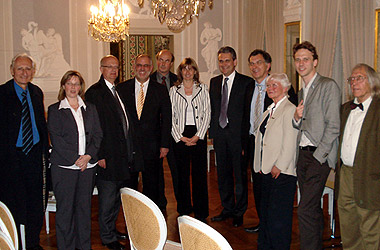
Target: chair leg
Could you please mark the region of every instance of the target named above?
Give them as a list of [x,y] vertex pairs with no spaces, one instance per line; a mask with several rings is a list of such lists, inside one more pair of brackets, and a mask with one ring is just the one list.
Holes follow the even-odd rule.
[[20,225],[20,232],[21,242],[22,248],[20,249],[25,250],[26,250],[26,246],[25,233],[25,225],[21,224]]
[[49,219],[49,213],[48,209],[46,209],[45,216],[46,231],[47,234],[49,234],[50,230],[49,224],[50,226]]

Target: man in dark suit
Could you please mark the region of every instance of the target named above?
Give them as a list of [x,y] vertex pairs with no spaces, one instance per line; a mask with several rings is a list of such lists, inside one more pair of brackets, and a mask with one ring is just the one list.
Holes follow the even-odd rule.
[[320,75],[315,71],[318,63],[318,56],[315,47],[307,41],[293,45],[293,57],[295,61],[295,67],[302,79],[302,88],[298,94],[299,104],[294,115],[293,126],[299,130],[297,141],[299,146],[297,151],[298,155],[297,168],[296,172],[301,196],[297,213],[298,213],[300,237],[300,245],[302,250],[322,249],[323,221],[323,211],[321,208],[321,199],[327,178],[330,172],[330,168],[335,169],[337,158],[338,141],[340,121],[339,109],[341,105],[341,93],[339,88],[334,80]]
[[43,248],[39,245],[39,235],[42,227],[44,211],[43,202],[43,157],[47,157],[48,138],[45,115],[44,116],[43,94],[40,88],[30,82],[34,76],[35,70],[35,63],[31,57],[25,54],[19,54],[13,58],[10,69],[13,79],[0,86],[0,162],[0,199],[10,210],[15,220],[19,237],[20,235],[20,224],[25,225],[26,249],[39,250]]
[[[157,82],[162,85],[166,86],[168,91],[174,84],[177,80],[177,75],[171,72],[170,70],[174,63],[174,55],[168,50],[164,49],[156,54],[157,70],[151,74],[150,79]],[[175,159],[172,148],[174,142],[172,139],[170,140],[169,151],[167,157],[168,164],[171,172],[174,193],[177,200],[178,194],[178,176]],[[165,195],[165,184],[164,180],[163,167],[160,170],[159,189],[159,201],[158,205],[162,211],[166,210],[167,201]]]
[[87,91],[85,95],[87,101],[95,104],[103,132],[103,136],[98,155],[99,160],[96,183],[99,193],[99,228],[102,243],[110,249],[124,249],[124,246],[118,242],[118,239],[127,239],[127,236],[117,231],[115,225],[121,204],[120,193],[119,189],[126,186],[137,189],[137,184],[135,176],[137,176],[141,164],[138,164],[138,158],[135,157],[137,148],[133,140],[133,125],[128,113],[115,89],[115,82],[118,76],[119,66],[119,62],[116,57],[109,55],[102,58],[100,62],[100,70],[102,74],[99,81],[90,87]]
[[241,74],[235,71],[237,63],[236,53],[233,48],[227,46],[219,49],[218,54],[219,68],[222,74],[211,79],[210,84],[211,120],[209,135],[213,140],[218,165],[217,170],[219,191],[222,204],[223,210],[220,214],[212,218],[211,221],[222,221],[233,216],[233,225],[236,227],[243,225],[243,216],[247,208],[247,171],[241,162],[242,158],[242,130],[246,92],[248,88],[253,82],[252,78]]
[[150,80],[149,76],[153,68],[152,61],[148,55],[142,54],[137,57],[134,66],[135,78],[129,80],[118,85],[118,91],[123,102],[131,117],[131,121],[134,125],[136,130],[136,135],[138,143],[143,154],[143,169],[142,173],[143,189],[143,193],[151,199],[157,204],[159,204],[159,172],[162,167],[162,163],[161,159],[166,156],[169,150],[169,146],[171,134],[171,106],[167,88],[154,81]]
[[[248,63],[251,74],[256,83],[249,86],[247,93],[246,104],[243,129],[244,132],[243,137],[243,148],[244,152],[243,157],[243,163],[246,167],[251,166],[251,170],[253,182],[253,188],[256,210],[260,219],[261,190],[262,174],[254,172],[252,166],[255,147],[255,132],[262,119],[262,115],[268,107],[273,101],[266,93],[266,80],[271,70],[271,65],[272,59],[269,53],[261,49],[257,49],[252,51],[248,58]],[[297,105],[297,96],[292,85],[288,91],[289,99],[293,104]],[[259,224],[245,229],[246,232],[253,233],[258,232],[259,228]]]
[[338,207],[343,248],[348,250],[361,249],[372,250],[379,249],[380,245],[380,165],[379,157],[380,145],[380,98],[380,79],[375,70],[366,64],[358,64],[353,69],[351,75],[347,80],[350,85],[352,94],[354,99],[344,104],[341,109],[340,144],[339,153],[340,154],[335,186],[338,196]]

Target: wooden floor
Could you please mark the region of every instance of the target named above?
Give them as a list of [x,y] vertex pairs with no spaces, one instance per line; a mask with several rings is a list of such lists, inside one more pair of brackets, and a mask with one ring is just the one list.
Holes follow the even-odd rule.
[[[236,229],[232,225],[232,219],[222,222],[211,222],[210,218],[219,214],[222,210],[218,189],[216,171],[215,167],[211,167],[211,171],[208,176],[209,203],[210,211],[210,215],[208,219],[208,223],[225,237],[231,245],[233,249],[240,250],[252,250],[257,249],[257,240],[258,234],[252,234],[244,232],[244,227],[247,227],[258,224],[258,220],[256,212],[254,208],[254,201],[252,191],[252,185],[249,181],[249,198],[248,209],[244,216],[244,225]],[[165,160],[164,166],[166,189],[165,191],[168,202],[167,215],[168,239],[176,242],[180,242],[179,238],[177,222],[178,213],[176,211],[176,203],[172,186],[170,172]],[[92,207],[92,248],[96,250],[108,249],[102,245],[99,235],[98,216],[98,203],[97,196],[94,196]],[[41,245],[44,249],[49,250],[57,249],[55,230],[55,214],[50,212],[50,234],[47,235],[44,227],[41,232]],[[339,239],[330,240],[331,232],[329,225],[329,218],[327,210],[327,196],[325,196],[324,201],[325,224],[324,237],[324,243],[325,249],[333,249],[326,246],[339,243]],[[299,236],[297,214],[297,208],[295,205],[294,209],[292,239],[291,249],[294,250],[300,249],[299,242]],[[117,223],[117,227],[119,231],[126,232],[125,222],[121,211]],[[126,249],[130,249],[128,240],[121,243],[126,245]],[[337,229],[335,235],[339,235],[339,221],[337,221]],[[343,249],[339,247],[335,249]],[[212,163],[214,162],[212,157]]]

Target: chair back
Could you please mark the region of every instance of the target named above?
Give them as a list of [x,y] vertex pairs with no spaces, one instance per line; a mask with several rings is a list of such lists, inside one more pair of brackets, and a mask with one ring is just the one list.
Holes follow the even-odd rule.
[[163,250],[167,236],[167,227],[165,219],[161,211],[155,203],[143,194],[135,190],[128,188],[122,188],[120,191],[124,215],[127,226],[128,233],[131,245],[131,249],[144,250]]
[[182,248],[184,250],[232,250],[232,248],[226,239],[218,232],[214,229],[208,225],[196,219],[189,216],[180,216],[178,218],[179,230]]
[[15,250],[15,247],[13,243],[11,238],[7,236],[4,232],[0,231],[0,249],[3,250]]
[[18,237],[16,225],[12,215],[10,211],[6,205],[2,202],[0,200],[0,218],[2,222],[1,224],[6,227],[6,229],[0,228],[4,233],[10,235],[10,238],[12,241],[15,249],[18,249]]

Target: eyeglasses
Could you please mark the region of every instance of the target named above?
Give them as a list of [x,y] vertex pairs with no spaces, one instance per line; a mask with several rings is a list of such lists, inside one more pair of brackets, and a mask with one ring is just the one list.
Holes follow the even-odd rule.
[[366,78],[367,80],[367,76],[366,76],[359,75],[355,77],[351,77],[347,78],[347,82],[348,84],[352,84],[355,80],[358,83],[362,83]]
[[148,68],[152,65],[149,64],[136,64],[136,68],[142,68],[140,67]]
[[118,66],[113,66],[105,65],[100,66],[108,69],[113,69],[117,70],[121,68]]
[[65,84],[69,86],[72,86],[77,87],[81,85],[82,84],[78,83],[66,82]]
[[255,66],[253,65],[261,66],[264,62],[260,60],[259,60],[255,62],[249,62],[249,64],[248,62],[249,66]]

